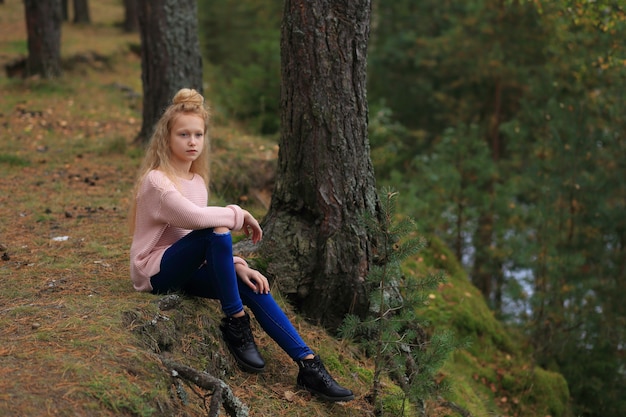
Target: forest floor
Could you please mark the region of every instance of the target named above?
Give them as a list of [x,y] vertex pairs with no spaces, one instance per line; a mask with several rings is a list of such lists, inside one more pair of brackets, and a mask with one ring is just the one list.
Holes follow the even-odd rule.
[[[356,399],[348,403],[326,404],[295,388],[297,366],[255,326],[255,336],[268,365],[265,373],[251,376],[238,370],[218,335],[219,305],[213,300],[184,299],[177,309],[164,311],[158,305],[160,297],[133,291],[129,277],[127,215],[129,197],[144,150],[133,143],[141,127],[142,89],[138,34],[122,33],[123,7],[119,0],[90,1],[92,25],[63,24],[61,43],[63,75],[56,80],[0,76],[0,416],[205,416],[210,393],[172,376],[161,360],[162,355],[199,370],[208,370],[225,381],[250,409],[250,416],[373,416],[368,397],[374,365],[352,344],[338,340],[293,312],[274,287],[274,294],[310,346],[323,357],[332,375],[355,392]],[[566,416],[567,386],[560,375],[534,368],[524,345],[504,330],[453,258],[440,244],[410,266],[416,276],[426,268],[435,267],[450,272],[450,281],[430,295],[425,313],[441,328],[449,326],[474,343],[448,361],[438,378],[453,383],[450,399],[478,417],[495,415],[517,417]],[[214,108],[211,132],[213,204],[239,203],[259,218],[266,212],[277,151],[276,139],[248,135]],[[27,48],[23,1],[7,0],[0,7],[0,70],[25,58]],[[432,417],[461,415],[443,401],[423,403],[422,415]],[[384,415],[417,415],[398,400],[391,400]],[[393,384],[383,380],[385,393],[402,394]]]
[[[57,80],[10,78],[0,74],[0,376],[0,416],[67,416],[174,415],[169,390],[179,390],[155,355],[136,338],[137,325],[126,321],[131,312],[137,320],[149,322],[152,317],[165,321],[167,316],[155,308],[156,296],[134,292],[130,284],[128,266],[129,237],[126,221],[129,198],[143,151],[132,144],[141,124],[141,61],[135,52],[139,43],[138,34],[124,34],[118,26],[124,13],[120,1],[90,2],[93,24],[80,26],[65,22],[62,31],[63,76]],[[288,312],[312,348],[343,359],[328,365],[340,381],[353,388],[358,399],[348,404],[324,404],[295,389],[297,367],[266,338],[259,334],[259,344],[271,363],[263,375],[247,375],[234,369],[226,353],[226,372],[222,377],[251,409],[250,415],[355,416],[368,415],[371,406],[363,399],[368,389],[363,380],[338,363],[346,361],[352,369],[368,365],[355,350]],[[24,58],[27,51],[23,4],[17,0],[6,0],[0,7],[0,69]],[[232,126],[216,126],[212,131],[214,154],[224,160],[237,151],[252,155],[260,163],[274,160],[277,146],[267,139],[247,137]],[[267,206],[267,190],[252,186],[250,195],[240,195],[236,201],[260,216]],[[208,328],[219,320],[219,309],[214,301],[186,301],[198,311],[187,312],[187,318],[200,322],[203,311],[212,314]],[[179,408],[175,415],[205,415],[205,394],[199,388],[185,388],[196,398],[178,402],[198,403]],[[198,335],[182,332],[174,334],[182,351],[207,342]],[[222,173],[221,188],[236,190],[239,185]],[[232,178],[263,178],[258,172],[240,172]],[[250,169],[256,165],[239,157],[239,169]],[[229,164],[217,160],[217,171]],[[214,347],[224,353],[224,345]]]

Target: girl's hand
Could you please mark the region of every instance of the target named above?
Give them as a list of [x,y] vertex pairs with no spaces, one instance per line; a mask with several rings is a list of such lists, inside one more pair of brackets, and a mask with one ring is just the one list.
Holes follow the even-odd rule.
[[253,290],[255,293],[262,294],[268,294],[270,290],[269,282],[265,276],[258,271],[251,268],[244,264],[236,263],[235,266],[236,273],[240,280]]
[[244,215],[244,221],[242,229],[246,236],[251,237],[253,243],[255,244],[259,242],[262,238],[262,230],[257,220],[247,211],[243,209]]

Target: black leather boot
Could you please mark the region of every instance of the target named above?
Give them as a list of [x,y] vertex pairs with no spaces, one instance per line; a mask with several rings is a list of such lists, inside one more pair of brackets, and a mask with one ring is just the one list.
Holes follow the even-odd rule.
[[246,314],[241,317],[229,317],[223,318],[220,327],[224,339],[228,348],[235,358],[239,366],[245,371],[252,373],[258,373],[264,371],[265,363],[258,350],[250,327],[250,317]]
[[352,391],[341,386],[332,378],[325,368],[319,356],[316,356],[312,359],[297,361],[300,369],[297,379],[297,385],[324,400],[332,402],[345,401],[349,401],[355,399]]

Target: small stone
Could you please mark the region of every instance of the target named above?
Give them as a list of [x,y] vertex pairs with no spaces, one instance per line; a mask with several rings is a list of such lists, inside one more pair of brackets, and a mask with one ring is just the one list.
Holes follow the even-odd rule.
[[41,324],[37,322],[33,322],[35,323],[32,323],[31,328],[34,330],[36,330],[40,328],[41,326]]

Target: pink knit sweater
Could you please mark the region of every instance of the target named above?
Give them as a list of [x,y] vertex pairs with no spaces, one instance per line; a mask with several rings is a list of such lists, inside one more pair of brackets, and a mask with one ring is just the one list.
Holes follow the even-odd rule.
[[[138,291],[152,291],[150,278],[159,272],[161,259],[167,248],[193,230],[224,226],[232,230],[242,229],[244,217],[242,209],[236,205],[230,205],[226,207],[207,207],[208,199],[207,189],[203,179],[195,174],[191,180],[179,179],[178,189],[162,171],[152,170],[147,174],[138,191],[135,229],[130,251],[130,270],[133,286]],[[246,263],[243,259],[234,256],[234,263]]]

